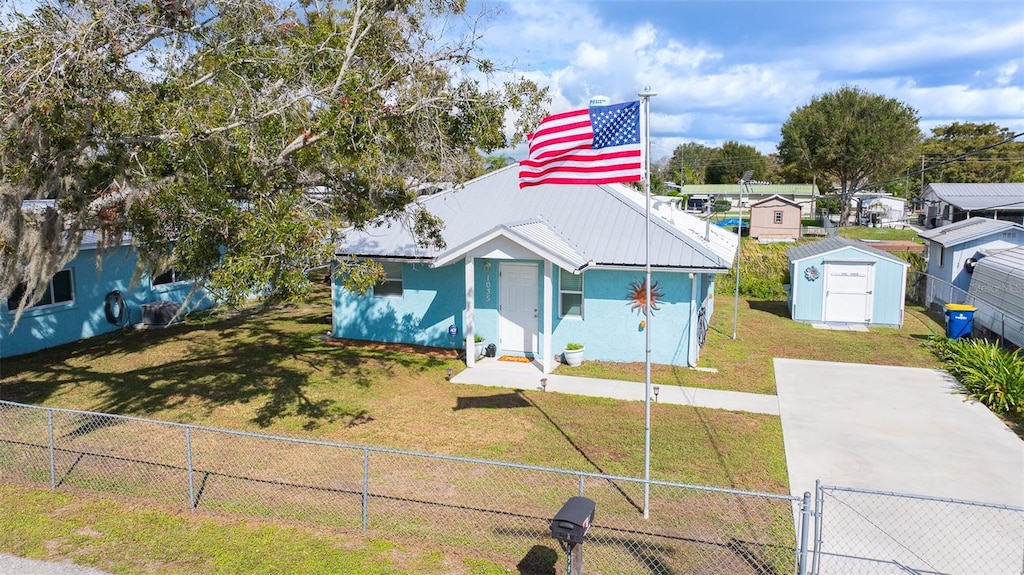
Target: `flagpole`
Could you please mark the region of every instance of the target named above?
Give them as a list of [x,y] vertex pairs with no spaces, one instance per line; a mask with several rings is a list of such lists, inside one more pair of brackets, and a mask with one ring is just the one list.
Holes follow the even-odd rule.
[[649,518],[650,468],[651,434],[651,290],[651,260],[650,255],[651,233],[650,157],[650,130],[649,126],[650,110],[650,98],[658,94],[646,86],[643,91],[637,94],[642,100],[644,128],[642,136],[644,157],[643,162],[643,177],[646,202],[645,241],[645,282],[646,288],[644,312],[645,320],[645,394],[644,469],[643,515],[645,519]]

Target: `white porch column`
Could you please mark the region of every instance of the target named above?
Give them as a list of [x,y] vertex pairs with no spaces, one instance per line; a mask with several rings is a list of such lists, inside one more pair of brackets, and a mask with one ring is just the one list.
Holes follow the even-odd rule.
[[549,260],[544,262],[543,305],[544,312],[543,317],[543,359],[542,363],[543,373],[548,374],[552,372],[554,367],[553,362],[551,336],[552,338],[552,317],[555,312],[553,306],[553,299],[552,264]]
[[475,363],[475,345],[474,338],[475,334],[474,319],[475,283],[474,264],[474,258],[471,256],[466,256],[465,261],[465,276],[466,290],[465,288],[466,301],[464,315],[464,343],[466,354],[466,363],[468,368],[474,367]]

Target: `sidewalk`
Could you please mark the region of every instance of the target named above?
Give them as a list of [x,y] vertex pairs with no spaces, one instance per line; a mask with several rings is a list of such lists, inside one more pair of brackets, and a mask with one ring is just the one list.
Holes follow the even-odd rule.
[[[494,358],[484,358],[477,361],[475,367],[466,369],[451,378],[452,383],[483,385],[516,389],[527,389],[635,401],[643,401],[645,397],[645,383],[549,374],[544,376],[538,363],[521,363],[500,361]],[[778,396],[658,384],[658,395],[654,395],[652,385],[652,399],[660,403],[672,404],[774,415],[780,415]],[[546,386],[542,385],[542,379],[546,379]]]

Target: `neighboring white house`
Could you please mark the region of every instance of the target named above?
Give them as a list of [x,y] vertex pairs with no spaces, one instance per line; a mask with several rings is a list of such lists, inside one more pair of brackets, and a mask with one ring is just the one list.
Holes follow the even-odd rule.
[[927,273],[929,277],[925,301],[927,305],[963,302],[971,280],[970,268],[984,255],[998,251],[1024,245],[1024,226],[1013,222],[978,217],[923,231],[918,234],[929,242]]
[[983,183],[979,184],[955,183],[934,183],[928,185],[922,194],[921,199],[927,228],[939,227],[974,217],[981,217],[1024,224],[1024,183]]
[[906,222],[908,213],[906,200],[889,194],[869,193],[856,193],[850,200],[852,214],[857,224],[876,227],[895,227]]

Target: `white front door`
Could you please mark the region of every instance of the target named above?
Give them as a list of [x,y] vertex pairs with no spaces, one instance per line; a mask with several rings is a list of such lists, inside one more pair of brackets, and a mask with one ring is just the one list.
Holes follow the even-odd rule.
[[825,266],[825,282],[823,287],[825,291],[823,321],[827,322],[870,323],[873,299],[873,265],[866,263],[827,262]]
[[503,352],[515,352],[527,354],[536,354],[538,347],[539,312],[538,299],[538,267],[532,264],[501,264],[499,270],[499,326],[500,346]]

